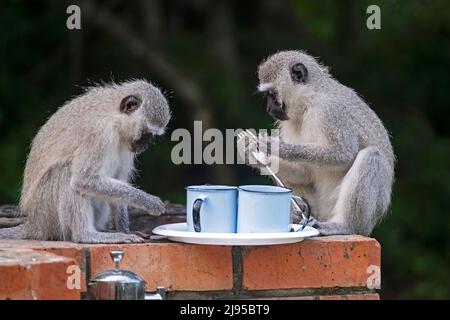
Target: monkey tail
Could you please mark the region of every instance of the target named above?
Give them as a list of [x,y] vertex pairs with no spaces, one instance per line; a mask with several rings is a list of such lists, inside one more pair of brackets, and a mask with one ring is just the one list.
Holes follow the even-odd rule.
[[379,150],[375,147],[367,147],[359,152],[352,166],[344,178],[342,184],[338,203],[338,207],[346,214],[349,221],[354,228],[353,232],[365,235],[370,235],[374,227],[382,218],[386,212],[390,200],[391,184],[389,176],[384,167]]
[[26,237],[26,224],[22,224],[17,226],[9,228],[4,228],[0,229],[0,239],[25,239]]
[[[21,214],[19,207],[15,205],[0,205],[0,218],[4,218],[3,228],[0,222],[0,239],[26,239],[26,224],[22,221],[23,216]],[[17,227],[13,225],[18,224]],[[12,227],[8,227],[12,225]]]

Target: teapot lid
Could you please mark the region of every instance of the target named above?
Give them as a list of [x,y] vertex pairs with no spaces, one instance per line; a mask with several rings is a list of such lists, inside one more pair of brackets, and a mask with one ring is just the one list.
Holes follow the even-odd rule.
[[115,264],[115,270],[108,270],[99,274],[91,280],[91,282],[125,283],[140,285],[145,284],[142,278],[136,274],[130,271],[120,269],[120,263],[122,259],[124,254],[124,250],[114,250],[110,252],[110,255]]

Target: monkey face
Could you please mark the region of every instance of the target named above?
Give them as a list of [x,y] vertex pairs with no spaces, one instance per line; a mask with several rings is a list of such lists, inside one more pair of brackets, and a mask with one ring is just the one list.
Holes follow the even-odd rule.
[[281,121],[291,119],[295,119],[302,114],[306,105],[310,104],[311,98],[316,92],[321,90],[329,77],[327,70],[323,67],[312,57],[300,51],[281,51],[269,57],[261,63],[258,69],[258,73],[259,83],[258,90],[265,94],[267,112],[276,119]]
[[292,88],[297,85],[302,85],[307,82],[308,74],[308,70],[302,62],[296,62],[291,64],[287,69],[289,70],[289,80],[286,80],[286,76],[283,80],[283,76],[288,74],[282,72],[280,77],[278,77],[276,81],[269,83],[266,82],[264,85],[260,85],[259,89],[263,91],[266,101],[266,109],[269,114],[270,115],[277,120],[286,121],[284,120],[289,120],[289,116],[288,116],[285,103],[279,94],[278,88],[282,89],[286,92],[292,92],[292,89],[286,89],[287,86]]
[[[286,106],[282,99],[279,99],[278,92],[274,89],[268,89],[270,90],[264,91],[266,99],[266,108],[268,113],[274,118],[282,121],[289,120],[289,116],[287,114]],[[301,63],[294,63],[290,68],[290,75],[291,81],[295,84],[301,84],[305,83],[308,75],[308,71],[305,66]]]
[[144,152],[151,144],[154,144],[157,136],[151,132],[149,131],[144,131],[146,132],[142,132],[141,136],[137,139],[132,141],[130,145],[131,147],[131,151],[137,154]]
[[266,109],[267,111],[274,119],[284,121],[284,120],[288,120],[289,118],[286,112],[284,103],[279,101],[278,96],[275,90],[271,89],[264,92],[264,93],[266,100]]
[[130,151],[139,154],[146,150],[149,146],[155,142],[156,138],[164,133],[164,130],[170,119],[170,111],[168,103],[165,97],[160,90],[149,83],[140,80],[128,83],[123,90],[124,94],[119,105],[119,110],[120,114],[119,121],[119,134],[122,140],[127,144]]

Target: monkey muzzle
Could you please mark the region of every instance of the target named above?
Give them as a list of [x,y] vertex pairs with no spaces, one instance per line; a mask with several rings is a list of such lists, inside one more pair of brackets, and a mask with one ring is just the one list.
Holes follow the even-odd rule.
[[269,114],[270,115],[277,120],[282,120],[280,121],[288,120],[289,118],[286,112],[284,103],[282,102],[280,103],[277,98],[273,93],[268,93],[266,97],[266,109]]
[[131,151],[138,154],[141,153],[147,149],[150,145],[154,143],[156,139],[155,135],[151,132],[143,132],[140,137],[136,140],[133,140],[131,144]]

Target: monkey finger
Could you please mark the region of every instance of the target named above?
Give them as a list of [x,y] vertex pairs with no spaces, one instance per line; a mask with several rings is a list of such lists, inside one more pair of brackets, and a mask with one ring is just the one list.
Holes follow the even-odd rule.
[[245,150],[247,146],[247,141],[246,141],[247,139],[243,136],[239,136],[239,138],[237,140],[237,147],[238,151]]
[[154,215],[158,215],[156,216],[162,215],[165,211],[165,204],[162,202],[161,202],[157,204],[156,210],[156,214],[152,214]]
[[144,242],[144,239],[141,237],[134,234],[125,234],[124,238],[123,236],[123,241],[119,241],[121,242],[126,243],[140,243]]
[[314,227],[318,225],[318,222],[315,218],[311,217],[310,216],[309,221],[307,225],[313,227]]
[[132,234],[137,235],[137,236],[142,238],[145,239],[150,239],[151,235],[140,231],[131,231]]
[[244,135],[248,137],[251,140],[255,142],[258,142],[258,138],[255,133],[251,132],[253,131],[249,129],[247,129],[244,131]]
[[253,148],[253,149],[255,148],[250,146],[250,142],[248,138],[243,136],[238,140],[237,145],[238,154],[244,162],[245,164],[249,164],[249,162],[251,151],[250,149]]
[[292,223],[297,224],[301,222],[302,220],[302,216],[301,212],[295,210],[291,210],[291,217]]
[[157,206],[159,207],[155,207],[147,213],[151,214],[149,215],[155,216],[159,216],[163,214],[165,210],[165,208],[163,207]]
[[267,142],[270,138],[266,132],[262,133],[259,133],[258,136],[258,142],[261,143],[261,142],[263,143]]
[[158,197],[152,196],[148,201],[143,209],[144,209],[144,211],[151,215],[155,216],[159,216],[164,213],[165,209],[165,205]]

